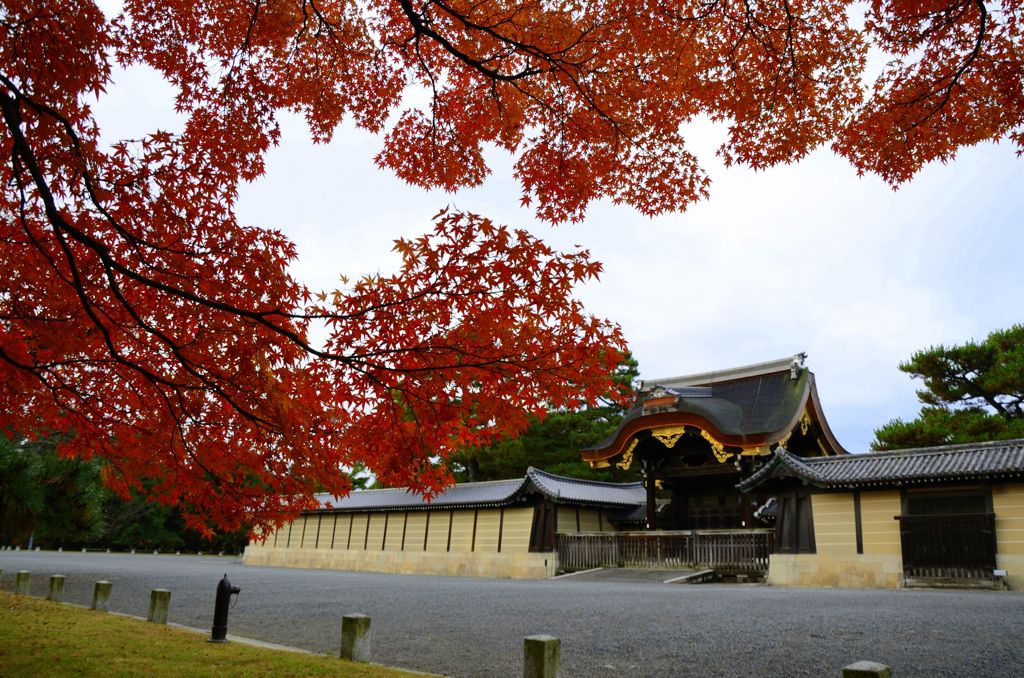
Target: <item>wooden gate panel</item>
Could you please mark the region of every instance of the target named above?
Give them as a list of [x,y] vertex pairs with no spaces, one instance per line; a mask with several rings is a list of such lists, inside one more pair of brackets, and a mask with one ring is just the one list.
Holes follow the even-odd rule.
[[900,516],[901,539],[904,569],[904,576],[909,577],[992,578],[996,562],[995,515],[989,514],[961,514]]

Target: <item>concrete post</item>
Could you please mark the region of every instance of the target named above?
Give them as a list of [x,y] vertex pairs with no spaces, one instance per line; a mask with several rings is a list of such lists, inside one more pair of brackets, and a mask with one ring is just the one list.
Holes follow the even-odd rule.
[[859,661],[842,668],[841,678],[892,678],[892,672],[890,667],[884,664],[872,661]]
[[109,603],[112,587],[111,581],[97,581],[94,587],[94,591],[91,609],[105,612],[109,610]]
[[153,589],[151,592],[151,597],[147,619],[148,621],[160,624],[167,624],[169,602],[171,594],[170,590],[162,589]]
[[342,627],[340,657],[346,659],[357,662],[369,662],[371,651],[371,618],[363,614],[349,614],[343,616]]
[[63,600],[65,581],[65,575],[51,575],[49,583],[49,591],[47,596],[47,600],[59,602]]
[[15,586],[14,593],[18,595],[29,595],[30,582],[31,578],[31,573],[25,570],[16,572]]
[[560,655],[560,639],[547,635],[535,635],[524,638],[524,678],[555,678],[559,675]]

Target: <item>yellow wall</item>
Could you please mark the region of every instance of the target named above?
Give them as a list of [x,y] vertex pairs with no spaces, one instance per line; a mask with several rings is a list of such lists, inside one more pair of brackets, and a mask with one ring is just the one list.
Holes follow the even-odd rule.
[[427,551],[432,552],[446,552],[448,543],[449,525],[451,517],[451,511],[432,511],[430,513],[428,530]]
[[598,511],[594,509],[584,509],[580,508],[580,532],[597,532],[601,531],[601,521],[599,520]]
[[249,565],[260,565],[416,574],[430,574],[434,575],[527,578],[544,578],[553,576],[558,569],[557,553],[504,553],[470,553],[428,553],[412,551],[397,552],[356,550],[288,549],[250,543],[245,550],[243,562]]
[[298,543],[293,542],[293,544],[302,548],[312,548],[314,541],[314,535],[316,523],[316,516],[302,516],[296,522],[296,531],[293,536],[293,540],[298,539]]
[[320,525],[321,519],[319,514],[316,514],[307,516],[304,541],[304,548],[316,548],[318,526]]
[[502,553],[527,553],[529,549],[531,532],[534,514],[534,508],[514,508],[505,510],[502,543]]
[[352,518],[352,514],[335,514],[336,520],[334,525],[333,544],[333,548],[338,549],[346,549],[348,542],[348,536]]
[[365,537],[367,529],[369,514],[354,514],[351,535],[351,540],[349,548],[355,550],[363,550]]
[[856,554],[856,528],[853,493],[842,493],[838,494],[812,494],[812,511],[816,551],[820,554]]
[[384,546],[384,550],[389,551],[401,551],[402,547],[406,517],[406,513],[385,513],[386,519],[386,532]]
[[474,511],[470,510],[466,511],[454,511],[451,533],[450,552],[471,552],[474,523]]
[[1012,590],[1024,590],[1024,484],[995,485],[992,490],[993,508],[996,518],[997,568],[1007,570],[1006,582]]
[[290,540],[290,536],[293,529],[293,523],[289,523],[281,529],[278,536],[277,545],[279,547],[288,547]]
[[818,554],[774,554],[770,555],[767,581],[770,585],[784,587],[892,588],[898,588],[902,580],[902,558],[898,555]]
[[1024,484],[994,486],[992,491],[993,507],[996,517],[997,549],[999,553],[1010,555],[1024,555]]
[[556,533],[578,532],[577,525],[576,507],[572,506],[559,506],[557,509],[557,520]]
[[485,553],[498,553],[499,532],[501,521],[501,509],[480,509],[477,513],[477,522],[474,552]]
[[422,511],[416,511],[407,513],[406,533],[403,551],[423,551],[425,534],[427,513]]
[[366,546],[366,551],[378,551],[383,550],[383,542],[385,523],[385,513],[372,513],[368,515],[369,521],[369,529],[367,533]]
[[894,518],[902,513],[900,494],[898,490],[889,490],[885,491],[861,491],[861,509],[864,555],[893,555],[902,556],[899,521]]
[[893,518],[901,514],[900,492],[896,490],[874,491],[860,492],[863,555],[856,552],[856,525],[853,493],[821,493],[812,495],[812,512],[815,532],[816,554],[772,554],[767,582],[777,586],[797,586],[863,588],[897,588],[902,583],[902,558],[899,521]]

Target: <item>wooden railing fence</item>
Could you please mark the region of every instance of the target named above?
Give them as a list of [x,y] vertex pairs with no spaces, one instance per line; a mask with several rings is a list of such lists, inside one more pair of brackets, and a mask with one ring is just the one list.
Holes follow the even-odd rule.
[[752,573],[765,573],[768,568],[768,558],[774,546],[774,530],[707,530],[595,533],[561,533],[556,536],[560,568],[568,572],[600,567],[670,568],[711,568],[721,572]]

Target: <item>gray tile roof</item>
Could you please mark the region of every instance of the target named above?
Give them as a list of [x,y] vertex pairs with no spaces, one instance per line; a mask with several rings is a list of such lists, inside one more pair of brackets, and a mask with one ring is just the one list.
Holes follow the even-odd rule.
[[[678,396],[674,404],[665,407],[664,411],[696,414],[708,420],[724,435],[751,436],[781,432],[801,411],[813,387],[810,372],[804,367],[794,380],[787,364],[784,371],[767,374],[758,374],[730,382],[712,383],[704,394],[696,395],[667,388],[669,394]],[[597,450],[610,446],[617,440],[620,431],[632,422],[648,415],[643,404],[651,392],[641,391],[636,402],[613,433],[590,448]],[[654,382],[647,382],[655,389]]]
[[525,484],[525,479],[505,480],[455,484],[435,496],[428,502],[422,495],[405,488],[357,490],[342,498],[323,493],[316,496],[322,508],[340,511],[382,511],[420,509],[438,509],[456,507],[476,507],[497,506],[511,503]]
[[737,486],[746,492],[771,478],[797,478],[817,487],[838,489],[877,486],[896,486],[967,480],[984,480],[1024,478],[1024,439],[910,449],[897,451],[814,458],[800,458],[779,447],[768,463]]
[[528,480],[542,493],[551,498],[564,503],[609,506],[618,506],[629,507],[646,504],[646,494],[641,482],[627,483],[614,483],[576,479],[556,475],[531,467],[527,473]]
[[455,484],[433,497],[429,502],[421,495],[404,488],[396,488],[355,491],[341,498],[326,494],[317,495],[321,509],[344,512],[366,512],[412,510],[429,510],[510,506],[531,494],[539,493],[559,503],[600,507],[631,507],[645,502],[645,492],[639,482],[623,484],[574,479],[545,472],[531,467],[524,478],[517,479]]

